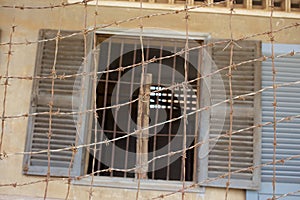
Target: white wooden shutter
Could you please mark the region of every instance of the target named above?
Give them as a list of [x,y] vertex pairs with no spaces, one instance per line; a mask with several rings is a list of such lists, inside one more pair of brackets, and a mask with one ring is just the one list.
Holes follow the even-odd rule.
[[[200,161],[200,183],[204,185],[222,187],[226,187],[227,177],[221,178],[216,178],[228,173],[228,137],[222,137],[215,142],[211,141],[207,150],[210,153]],[[232,149],[231,172],[250,167],[259,163],[260,158],[259,155],[259,129],[250,129],[237,134],[232,135]],[[240,66],[232,70],[232,83],[233,97],[239,95],[250,93],[260,88],[260,62],[252,62]],[[233,109],[233,131],[249,127],[260,121],[260,94],[253,96],[249,96],[244,99],[234,100]],[[229,130],[229,115],[230,111],[229,102],[223,110],[215,108],[210,111],[209,139],[217,137],[221,134],[226,134]],[[214,75],[211,78],[211,86],[210,90],[211,94],[210,103],[212,105],[230,98],[229,93],[228,69],[220,72],[220,76]],[[233,54],[233,60],[235,64],[245,61],[260,57],[261,53],[261,43],[257,41],[241,41],[237,43],[241,48],[235,46]],[[252,171],[247,170],[231,174],[230,188],[245,188],[254,189],[259,187],[259,168]],[[212,68],[212,71],[223,68],[229,65],[230,59],[230,46],[224,50],[226,44],[212,46],[212,58],[215,63],[216,69]],[[201,126],[206,126],[203,122]],[[225,111],[227,114],[220,113]],[[224,127],[223,120],[225,116]],[[217,180],[209,181],[213,179]]]
[[[288,158],[296,155],[300,155],[300,118],[296,118],[292,120],[284,122],[277,123],[277,136],[276,159],[279,160]],[[296,158],[291,160],[287,160],[282,163],[276,164],[276,195],[280,195],[300,190],[300,158]],[[276,114],[277,120],[286,117],[298,115],[300,114],[300,84],[296,85],[276,88],[277,105]],[[275,58],[276,76],[276,83],[279,84],[292,82],[300,80],[300,55],[296,55],[292,56],[287,56],[280,58]],[[272,125],[262,127],[262,163],[268,163],[273,161],[273,139],[274,133]],[[261,172],[262,186],[256,199],[267,199],[272,197],[272,188],[273,166],[272,164],[262,168]],[[273,89],[262,92],[262,122],[273,122]],[[273,86],[272,77],[272,63],[270,59],[262,63],[262,87]],[[276,54],[280,54],[287,53],[293,50],[298,51],[300,50],[300,46],[297,47],[288,45],[277,45],[275,49]],[[271,47],[268,45],[264,45],[264,55],[270,56]],[[300,199],[300,193],[283,198],[284,199]],[[249,199],[255,199],[249,196]]]
[[[51,150],[69,147],[73,145],[77,145],[82,143],[84,139],[84,130],[86,118],[85,114],[76,114],[72,115],[52,115],[52,125]],[[79,76],[73,78],[55,79],[54,86],[54,97],[53,112],[78,112],[83,108],[78,105],[83,105],[82,101],[83,87],[83,77]],[[82,72],[82,68],[84,55],[84,42],[82,34],[77,36],[71,37],[59,40],[56,65],[56,75],[66,75],[75,74]],[[43,150],[47,150],[48,143],[49,121],[49,114],[39,114],[35,116],[29,117],[27,133],[26,152],[35,152]],[[49,103],[51,99],[51,91],[52,79],[34,79],[32,92],[30,113],[40,113],[49,111]],[[37,51],[37,57],[34,76],[51,76],[51,71],[54,61],[56,44],[55,40],[39,43]],[[47,173],[48,161],[47,153],[25,155],[23,170],[24,174],[44,175]],[[72,156],[72,150],[67,151],[51,152],[51,159],[50,163],[52,176],[68,176],[69,168]],[[75,155],[71,168],[71,175],[80,175],[82,156],[82,149],[78,149],[78,151]],[[55,38],[57,34],[57,30],[41,30],[39,39],[48,39]],[[73,33],[68,31],[60,31],[62,36]]]

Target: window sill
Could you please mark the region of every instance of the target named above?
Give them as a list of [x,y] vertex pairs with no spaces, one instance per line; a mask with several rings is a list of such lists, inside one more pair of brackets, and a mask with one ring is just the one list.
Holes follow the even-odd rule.
[[[121,1],[113,0],[103,0],[98,2],[99,7],[100,6],[115,7],[136,8],[140,9],[140,2]],[[176,10],[184,9],[183,4],[172,4],[154,3],[150,3],[146,2],[144,3],[143,4],[143,9],[167,10],[169,11]],[[270,11],[269,11],[265,9],[256,9],[236,8],[234,14],[235,15],[257,16],[264,17],[270,17]],[[206,13],[231,14],[229,8],[225,7],[197,7],[199,8],[194,8],[189,11],[193,12]],[[300,15],[297,11],[293,12],[279,11],[275,11],[273,15],[273,17],[284,18],[291,18],[300,19]],[[96,1],[92,1],[87,4],[90,5],[96,5]],[[78,0],[68,0],[68,3],[71,3],[78,2]]]
[[[93,186],[98,187],[118,188],[121,189],[132,189],[136,190],[138,187],[138,183],[136,179],[128,178],[106,177],[95,177]],[[140,184],[140,188],[141,190],[162,191],[171,192],[175,192],[181,189],[182,187],[182,182],[176,181],[153,180],[141,180]],[[91,182],[91,177],[80,180],[74,181],[73,183],[74,185],[78,185],[89,186]],[[204,193],[205,192],[204,187],[194,187],[196,188],[191,188],[186,190],[185,192],[190,193]],[[186,186],[193,184],[193,182],[186,182]]]

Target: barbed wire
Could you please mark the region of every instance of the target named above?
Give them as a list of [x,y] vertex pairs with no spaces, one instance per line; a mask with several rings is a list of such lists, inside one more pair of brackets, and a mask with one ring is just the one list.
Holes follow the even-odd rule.
[[[178,56],[182,56],[187,51],[191,51],[199,49],[202,49],[216,45],[224,44],[229,43],[232,41],[230,40],[221,40],[219,41],[209,42],[206,44],[199,45],[195,47],[189,48],[187,50],[183,49],[172,54],[167,56],[163,56],[158,58],[154,57],[150,59],[144,61],[146,65],[147,64],[150,64],[159,61],[172,58]],[[93,76],[93,72],[87,73],[89,72],[81,72],[83,73],[57,75],[54,77],[50,75],[48,76],[38,76],[40,75],[32,76],[19,76],[13,75],[5,76],[0,76],[0,78],[19,79],[31,80],[36,79],[51,79],[53,78],[59,80],[65,80],[65,79],[77,77],[82,76]],[[97,72],[97,76],[98,75],[126,70],[137,67],[141,65],[141,62],[138,63],[126,66],[122,66],[115,68],[117,69],[112,69],[100,71]],[[253,38],[264,35],[267,35],[271,33],[267,30],[266,32],[258,33],[248,36],[241,37],[236,39],[235,42],[241,41]],[[292,24],[282,27],[273,31],[273,33],[277,33],[286,30],[300,26],[300,23],[292,23]],[[55,38],[38,40],[38,42],[48,42],[57,39],[56,37],[53,37]],[[294,52],[290,52],[291,56]],[[105,68],[108,69],[108,66]],[[61,37],[58,38],[62,39]],[[86,59],[85,57],[84,60]]]
[[43,10],[50,9],[63,8],[71,6],[80,5],[85,5],[90,2],[94,1],[96,0],[84,0],[71,3],[66,2],[63,0],[61,4],[51,4],[44,6],[35,6],[17,5],[0,5],[0,8],[11,9],[30,10]]
[[[228,176],[228,172],[227,172],[216,177],[207,179],[199,182],[197,183],[192,183],[186,186],[183,190],[187,190],[193,188],[201,186],[203,184],[209,183],[221,179],[225,178]],[[46,182],[47,179],[40,179],[42,180],[24,182],[22,183],[14,182],[10,183],[0,184],[0,187],[22,187],[35,184]],[[91,174],[87,174],[80,176],[70,177],[66,178],[62,177],[63,178],[52,178],[47,181],[51,182],[55,182],[62,181],[67,183],[71,181],[79,181],[86,178],[88,178],[93,175],[90,173]],[[231,174],[234,174],[248,171],[252,171],[255,169],[273,165],[273,161],[268,162],[264,163],[258,165],[247,167],[232,171]],[[125,172],[133,172],[137,169],[135,168],[126,169],[112,168],[108,168],[106,169],[98,170],[93,172],[93,174],[97,174],[99,173],[116,171]],[[291,160],[300,158],[300,154],[295,155],[291,156],[285,158],[279,159],[275,161],[275,164],[283,164],[286,162]],[[150,199],[159,199],[176,194],[177,193],[181,193],[182,191],[182,187],[180,190],[159,195],[160,196],[153,197]],[[291,195],[298,193],[300,191],[295,191],[293,192],[285,193],[285,194],[275,197],[275,199],[279,199]]]
[[[140,16],[115,21],[104,25],[97,25],[98,5],[98,0],[96,2],[94,18],[94,25],[88,28],[87,21],[87,4],[95,0],[84,0],[71,3],[67,3],[63,0],[61,4],[51,4],[43,6],[7,5],[0,5],[0,8],[7,9],[33,10],[62,9],[71,6],[79,5],[84,6],[84,25],[82,30],[65,35],[60,34],[61,26],[55,37],[33,41],[17,42],[13,42],[13,36],[17,25],[12,25],[9,41],[0,44],[0,46],[8,46],[7,61],[6,70],[4,75],[0,75],[0,79],[5,79],[3,100],[2,117],[1,115],[2,126],[0,144],[0,161],[5,159],[9,160],[11,156],[32,155],[47,153],[47,171],[46,178],[34,181],[20,183],[16,182],[10,183],[1,183],[0,187],[20,187],[32,185],[39,183],[45,183],[44,198],[46,200],[48,193],[48,185],[50,182],[63,181],[68,185],[66,193],[65,199],[69,199],[72,182],[87,178],[91,178],[89,186],[89,199],[93,199],[94,176],[106,172],[112,173],[113,171],[126,172],[137,172],[138,166],[128,169],[115,168],[112,166],[105,169],[94,170],[95,165],[97,145],[113,143],[153,128],[183,119],[184,121],[184,130],[183,145],[181,149],[161,155],[155,156],[147,161],[148,166],[149,165],[159,159],[173,156],[180,153],[182,157],[182,164],[181,168],[182,176],[182,188],[176,191],[154,197],[151,199],[158,199],[173,195],[178,193],[182,193],[182,200],[184,200],[186,190],[192,188],[221,179],[227,178],[225,196],[225,200],[227,200],[230,188],[231,176],[241,172],[250,171],[267,166],[273,166],[272,190],[273,190],[272,199],[278,199],[299,193],[299,191],[289,192],[276,197],[276,165],[291,160],[300,158],[300,155],[295,155],[278,160],[276,158],[277,133],[276,128],[279,123],[300,119],[300,115],[293,115],[281,118],[278,118],[276,114],[277,105],[276,98],[276,92],[278,88],[297,85],[300,84],[300,80],[280,84],[276,82],[276,76],[275,59],[300,54],[300,52],[292,50],[290,52],[274,56],[275,33],[299,27],[300,23],[295,23],[284,26],[278,29],[273,29],[274,0],[271,1],[270,22],[270,30],[234,39],[232,25],[232,17],[234,13],[234,2],[230,0],[229,2],[225,1],[210,3],[205,2],[195,6],[188,6],[188,1],[185,1],[184,8],[165,12],[143,15],[143,0],[140,1]],[[79,145],[77,136],[74,145],[69,147],[55,149],[51,149],[52,119],[53,116],[75,115],[82,115],[88,113],[94,113],[94,121],[98,119],[97,111],[112,109],[118,109],[123,106],[129,105],[139,101],[139,98],[133,99],[124,103],[119,103],[109,106],[97,107],[96,100],[96,90],[93,91],[93,108],[82,111],[66,112],[62,112],[59,108],[55,111],[53,104],[55,80],[64,80],[69,78],[80,77],[91,78],[93,82],[93,88],[95,89],[97,84],[97,75],[106,74],[113,72],[121,72],[125,70],[145,65],[166,59],[172,58],[178,56],[185,56],[185,80],[180,83],[175,83],[170,86],[161,88],[151,92],[158,93],[179,87],[182,87],[184,92],[184,111],[182,115],[150,126],[140,128],[126,135],[108,140],[98,140],[97,126],[95,122],[94,131],[94,142],[86,144]],[[148,59],[142,58],[142,62],[126,66],[120,66],[115,69],[111,69],[98,72],[96,61],[96,31],[116,25],[138,20],[140,30],[139,37],[143,57],[143,19],[178,14],[181,13],[185,14],[186,42],[184,48],[167,56],[155,57]],[[231,36],[230,40],[224,40],[200,45],[195,47],[189,48],[188,44],[189,38],[189,12],[197,8],[227,3],[229,10],[229,27]],[[232,136],[239,133],[249,130],[272,125],[274,134],[273,143],[273,161],[234,170],[231,168],[232,150]],[[49,122],[47,148],[38,151],[22,152],[7,152],[2,148],[3,138],[5,131],[5,124],[6,120],[12,120],[20,118],[27,118],[40,115],[49,115]],[[228,172],[213,178],[208,178],[202,181],[190,184],[185,181],[185,173],[186,151],[195,149],[205,144],[221,139],[222,138],[228,138]],[[43,79],[51,79],[51,99],[49,103],[49,111],[45,112],[23,113],[15,115],[6,115],[6,101],[10,79],[30,80]],[[20,45],[30,45],[47,42],[55,41],[55,52],[51,74],[48,76],[22,76],[9,74],[9,68],[12,55],[12,47]],[[226,133],[200,141],[188,147],[186,145],[187,117],[216,107],[229,102],[230,107],[229,124],[229,129]],[[88,73],[84,71],[83,73],[56,75],[56,61],[58,54],[58,45],[61,40],[79,35],[83,35],[85,48],[84,57],[84,68],[87,68],[87,56],[89,52],[87,50],[87,34],[94,34],[94,45],[92,49],[94,58],[94,70]],[[191,112],[187,113],[187,98],[186,85],[215,75],[228,69],[229,98],[211,105],[203,107]],[[242,100],[246,97],[253,96],[260,94],[267,90],[273,90],[273,121],[259,123],[233,131],[233,115],[234,109],[233,105],[235,100]],[[187,80],[187,66],[186,59],[190,51],[198,49],[208,48],[220,44],[227,44],[225,48],[230,48],[230,64],[203,76],[198,77],[191,80]],[[256,62],[262,62],[270,59],[272,63],[272,85],[245,94],[234,96],[233,93],[232,70],[236,70],[243,65]],[[271,44],[271,56],[263,56],[233,64],[234,48],[236,42],[265,35],[269,37]],[[75,156],[79,148],[93,148],[94,153],[92,165],[92,172],[79,176],[71,176],[71,170]],[[50,173],[51,153],[60,152],[63,151],[72,151],[72,156],[69,164],[67,178],[51,178]],[[137,181],[136,199],[139,200],[140,184],[140,175]],[[141,86],[142,91],[143,78],[142,75]],[[61,19],[58,25],[62,26]],[[81,121],[77,124],[81,127]]]
[[141,19],[146,19],[154,17],[158,17],[168,15],[172,15],[182,13],[187,11],[185,10],[192,10],[203,7],[207,7],[213,5],[218,5],[223,4],[227,1],[219,1],[221,2],[209,3],[204,3],[200,5],[195,6],[191,6],[186,9],[179,9],[174,11],[170,11],[145,15],[141,15],[136,17],[128,18],[122,20],[118,20],[111,23],[97,26],[98,27],[87,28],[81,31],[75,32],[71,34],[67,34],[63,36],[59,35],[53,38],[37,40],[38,41],[29,41],[25,40],[25,42],[8,42],[0,43],[0,46],[5,45],[28,45],[45,42],[48,41],[55,41],[58,36],[60,38],[58,39],[63,39],[70,38],[75,36],[82,35],[93,32],[99,30],[111,27],[116,25],[118,26],[128,22],[137,21]]
[[[229,65],[202,76],[198,78],[195,78],[187,82],[190,84],[203,79],[214,75],[219,73],[224,70],[226,70],[232,67],[236,69],[240,66],[242,65],[260,61],[265,61],[271,58],[273,56],[263,56],[261,57],[233,64],[232,66]],[[17,115],[6,115],[6,116],[2,118],[2,116],[0,119],[10,119],[19,118],[30,117],[40,115],[47,115],[50,113],[46,111],[45,112],[25,113]],[[63,112],[58,108],[56,112],[52,113],[52,115],[58,115],[56,116],[63,115],[74,115],[81,114],[90,113],[95,111],[94,109],[87,109],[83,111]],[[123,103],[104,107],[100,107],[96,109],[96,111],[104,110],[108,109],[117,108],[128,105],[134,103],[138,101],[138,98],[137,98],[130,101]],[[184,86],[183,85],[182,81],[181,83],[174,84],[168,87],[166,87],[152,91],[153,93],[157,93],[171,89]],[[290,52],[285,54],[281,54],[274,57],[278,58],[281,58],[287,56],[292,56],[300,54],[300,52],[295,52],[294,50]],[[287,84],[280,84],[278,86],[284,86]],[[292,85],[295,83],[291,83]],[[270,87],[265,87],[268,88]]]
[[[50,152],[54,152],[67,151],[72,150],[73,152],[76,148],[76,150],[80,148],[85,148],[101,144],[108,144],[118,140],[120,140],[136,134],[137,134],[137,131],[136,131],[126,135],[109,140],[102,141],[94,143],[85,144],[85,145],[72,146],[64,148],[56,149],[50,149]],[[23,155],[27,154],[32,155],[46,153],[49,151],[47,150],[40,150],[42,151],[30,152],[22,152],[10,153],[4,152],[6,153],[1,153],[1,157],[0,155],[1,160],[6,159],[11,156],[18,155]],[[233,135],[248,130],[256,128],[260,128],[264,126],[271,125],[274,123],[270,121],[271,122],[266,122],[262,124],[261,123],[241,129],[232,132]],[[188,150],[196,147],[200,145],[214,141],[216,141],[221,138],[229,136],[228,132],[227,134],[222,134],[216,137],[211,138],[207,140],[202,141],[186,149]],[[300,115],[296,115],[292,116],[284,117],[279,120],[277,120],[277,123],[279,123],[292,120],[300,117]],[[156,126],[167,123],[172,122],[179,119],[174,118],[174,119],[162,122],[157,125],[157,124],[142,129],[140,130],[145,130],[156,127]],[[245,98],[246,96],[254,95],[254,93],[250,93],[245,95],[235,96],[232,100]],[[210,108],[206,107],[201,109],[200,109],[191,113],[187,113],[187,116],[195,114],[197,112],[209,109]],[[288,86],[294,85],[296,84],[300,84],[300,80],[296,82],[290,83],[285,83],[281,85]],[[168,156],[168,154],[164,154],[166,155],[157,156],[157,158],[153,158],[153,161],[159,158],[162,158]],[[182,150],[178,150],[180,151],[172,152],[170,153],[171,155],[182,152]],[[266,88],[268,89],[273,89],[273,85]],[[213,105],[215,106],[214,107],[218,106],[222,103],[218,103]],[[259,91],[261,92],[267,90],[264,88]],[[228,102],[229,102],[229,99],[226,99],[223,103]],[[181,116],[177,118],[182,118],[182,116]],[[152,160],[148,161],[152,163]],[[278,86],[278,88],[280,87],[282,86]]]
[[300,193],[300,190],[296,190],[298,191],[289,192],[282,195],[277,196],[276,195],[275,200],[277,199],[280,199],[286,197],[297,194],[298,193]]
[[[290,156],[284,159],[276,160],[274,163],[273,161],[249,167],[243,168],[236,170],[232,171],[231,174],[234,174],[247,171],[252,171],[255,169],[273,165],[273,163],[278,164],[283,163],[287,161],[300,158],[300,155],[292,155],[294,156]],[[193,183],[183,189],[185,190],[201,186],[202,184],[209,183],[215,181],[228,177],[229,173],[225,173],[223,174],[213,178],[209,178],[200,182],[196,183]],[[175,194],[180,193],[182,189],[181,189],[174,192],[171,192],[164,194],[151,198],[152,199],[161,199]],[[286,194],[279,196],[285,197],[285,195],[291,195],[295,193],[297,193],[297,190],[296,192],[286,193]],[[273,198],[276,199],[276,198],[277,197]]]

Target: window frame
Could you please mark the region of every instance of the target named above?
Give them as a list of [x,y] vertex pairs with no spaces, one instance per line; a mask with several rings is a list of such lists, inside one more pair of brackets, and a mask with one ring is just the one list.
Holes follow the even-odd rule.
[[[118,188],[137,189],[137,179],[135,178],[107,177],[109,176],[94,176],[94,186],[109,187]],[[140,189],[145,190],[172,191],[179,191],[182,187],[182,182],[178,181],[169,180],[157,180],[141,179]],[[176,31],[174,35],[170,35],[170,30],[166,29],[150,29],[144,28],[143,31],[142,36],[149,37],[153,37],[171,39],[186,39],[186,35],[185,32]],[[129,29],[129,30],[121,28],[106,28],[108,29],[99,30],[95,31],[94,37],[102,34],[105,35],[132,36],[138,36],[141,34],[140,29]],[[206,33],[194,32],[189,32],[189,40],[199,40],[203,41],[203,44],[207,44],[210,40],[210,34]],[[197,193],[204,193],[204,187],[199,186],[187,190],[186,192]],[[77,180],[73,181],[73,184],[78,185],[89,185],[90,181],[89,178],[84,180]],[[83,156],[85,160],[83,173],[86,173],[87,170],[89,153],[86,151]],[[90,55],[88,63],[89,67],[87,68],[92,71],[93,68],[98,66],[94,64],[93,55]],[[91,132],[91,128],[85,130],[85,141],[90,141]],[[196,180],[192,181],[186,181],[186,183],[192,184],[199,181],[198,166],[195,170],[196,176]],[[93,116],[90,116],[88,120],[88,125],[85,127],[92,127]],[[92,87],[87,87],[89,96],[91,96],[92,92],[95,89]],[[98,54],[95,61],[98,63]],[[196,165],[198,161],[198,158],[195,162]],[[86,104],[87,106],[91,106],[90,104]],[[201,91],[200,93],[200,100],[201,98]],[[161,187],[163,184],[165,188]],[[92,83],[89,85],[92,86]]]

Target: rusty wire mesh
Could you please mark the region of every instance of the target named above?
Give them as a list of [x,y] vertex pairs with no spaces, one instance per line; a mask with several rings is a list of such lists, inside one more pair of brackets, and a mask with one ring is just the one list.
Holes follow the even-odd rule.
[[[62,15],[58,24],[59,29],[56,37],[44,40],[28,41],[27,40],[15,42],[14,38],[18,30],[19,24],[12,24],[8,41],[1,41],[0,45],[7,48],[6,57],[6,66],[1,66],[4,70],[1,75],[3,96],[2,103],[0,147],[1,158],[0,162],[11,157],[28,154],[32,155],[36,154],[47,153],[48,157],[48,172],[46,177],[32,182],[21,182],[12,179],[11,182],[1,182],[0,187],[5,187],[10,186],[18,188],[23,186],[32,185],[43,182],[46,186],[44,192],[44,199],[46,199],[48,194],[48,185],[53,182],[65,182],[68,186],[65,199],[69,199],[70,190],[72,186],[71,181],[91,177],[91,181],[89,191],[89,199],[93,199],[93,191],[95,175],[104,172],[118,171],[125,172],[135,171],[137,168],[126,169],[122,169],[111,167],[101,170],[93,171],[90,173],[75,177],[71,177],[69,172],[69,178],[55,178],[50,176],[50,156],[52,152],[67,151],[72,151],[72,158],[69,168],[71,168],[74,156],[79,148],[88,148],[93,149],[96,153],[96,145],[102,144],[106,144],[135,135],[142,131],[167,123],[182,119],[184,120],[184,126],[183,149],[163,155],[157,156],[149,160],[146,164],[150,164],[156,160],[165,157],[176,154],[181,154],[183,176],[181,189],[175,192],[165,193],[155,197],[149,197],[153,199],[158,199],[173,195],[177,193],[182,193],[182,199],[185,199],[185,190],[196,187],[203,183],[197,182],[191,184],[185,181],[185,160],[187,150],[193,149],[211,141],[217,140],[223,137],[229,137],[228,156],[228,173],[223,174],[219,177],[205,180],[206,183],[212,182],[217,179],[227,177],[226,192],[224,199],[228,200],[228,194],[230,187],[231,175],[243,171],[247,171],[269,165],[273,165],[273,194],[272,199],[280,199],[298,192],[290,193],[279,196],[275,196],[276,184],[276,164],[289,160],[300,158],[300,155],[296,155],[280,160],[276,160],[276,141],[277,135],[276,125],[279,123],[292,120],[300,117],[300,115],[290,116],[282,118],[276,117],[276,92],[277,88],[300,84],[300,79],[299,81],[280,84],[276,83],[276,66],[274,60],[284,56],[293,56],[300,53],[292,50],[283,54],[275,56],[274,47],[275,41],[275,34],[285,30],[292,31],[296,30],[300,23],[291,24],[277,29],[273,27],[273,20],[274,6],[271,6],[269,19],[270,23],[264,32],[248,35],[238,38],[234,36],[234,32],[232,28],[233,23],[232,19],[235,13],[235,2],[231,0],[227,2],[228,7],[228,13],[230,18],[228,27],[231,37],[229,40],[224,40],[200,45],[196,47],[189,47],[189,18],[190,12],[197,8],[204,7],[208,7],[214,4],[221,4],[226,2],[208,3],[204,2],[199,5],[191,6],[187,0],[182,8],[172,11],[160,12],[152,14],[143,15],[143,1],[140,1],[140,15],[136,17],[111,22],[100,26],[97,20],[97,15],[101,7],[98,0],[94,1],[96,5],[94,7],[94,21],[92,27],[88,27],[88,3],[93,0],[85,0],[71,3],[64,1],[60,4],[53,4],[42,6],[12,5],[0,5],[0,9],[22,10],[49,9],[59,9],[63,10],[73,6],[79,6],[83,11],[83,16],[84,26],[82,30],[68,35],[61,36],[60,31],[65,28],[61,26],[61,21],[64,20]],[[222,71],[227,71],[229,87],[229,98],[210,106],[200,108],[187,114],[187,99],[186,90],[184,93],[184,112],[180,117],[174,118],[161,123],[139,129],[124,136],[109,140],[101,141],[97,141],[97,126],[94,127],[94,143],[73,146],[57,149],[50,149],[52,126],[52,116],[61,115],[70,115],[86,113],[93,113],[96,122],[98,120],[97,111],[120,107],[138,102],[139,98],[134,99],[130,101],[107,107],[97,107],[96,100],[96,93],[93,92],[93,100],[94,104],[91,109],[86,110],[82,112],[65,112],[53,110],[51,100],[49,103],[49,111],[45,112],[29,113],[20,113],[11,115],[7,114],[7,94],[15,92],[10,90],[10,81],[17,79],[27,81],[31,81],[35,79],[50,79],[52,88],[51,95],[52,101],[55,94],[54,88],[56,80],[62,80],[74,77],[81,77],[88,76],[93,77],[93,87],[96,88],[97,84],[97,75],[121,71],[141,66],[143,70],[145,65],[176,56],[181,55],[186,58],[191,50],[204,48],[223,43],[228,45],[225,47],[230,49],[230,65],[214,71],[207,75],[191,80],[187,80],[187,62],[184,63],[185,73],[185,81],[153,92],[159,92],[177,87],[186,84],[196,82],[205,78],[213,75]],[[185,37],[186,43],[185,48],[171,55],[147,59],[142,56],[141,62],[128,66],[122,66],[116,69],[112,69],[103,71],[97,71],[97,66],[94,71],[90,73],[84,73],[56,75],[56,61],[58,54],[58,46],[61,40],[79,35],[83,35],[86,47],[87,36],[91,33],[96,36],[96,31],[116,25],[121,25],[128,22],[137,21],[140,31],[139,39],[143,50],[143,34],[144,25],[143,20],[160,16],[175,15],[183,13],[185,18]],[[231,170],[231,163],[232,153],[231,148],[231,139],[233,135],[246,130],[251,130],[255,128],[260,128],[268,125],[272,125],[274,134],[273,149],[273,161],[238,170]],[[26,118],[44,114],[49,114],[48,141],[48,149],[35,152],[14,152],[6,151],[3,147],[3,138],[6,134],[5,130],[6,120],[12,120],[20,118]],[[187,116],[207,110],[227,102],[230,106],[230,114],[229,129],[227,133],[207,140],[198,142],[189,147],[186,147]],[[10,75],[9,70],[13,67],[11,61],[14,55],[14,49],[26,45],[34,45],[47,41],[55,41],[55,55],[51,73],[47,76],[32,76]],[[234,100],[256,95],[261,93],[267,90],[273,90],[273,120],[266,123],[261,123],[235,131],[232,128],[233,124]],[[273,85],[253,92],[237,96],[233,96],[232,83],[232,70],[246,63],[261,62],[270,59],[272,63]],[[264,36],[268,37],[272,47],[272,56],[263,56],[250,60],[245,60],[239,63],[233,63],[234,48],[238,48],[235,42],[255,38],[259,36]],[[136,199],[139,199],[140,185],[140,178],[137,179],[138,188],[136,191]],[[96,40],[94,42],[93,51],[97,51]],[[86,67],[87,53],[85,52],[84,67]],[[96,66],[96,55],[93,57]],[[95,155],[93,161],[93,167],[95,164]],[[141,79],[141,87],[142,89],[143,79]],[[145,72],[142,70],[142,77]],[[274,0],[270,4],[274,5]]]

